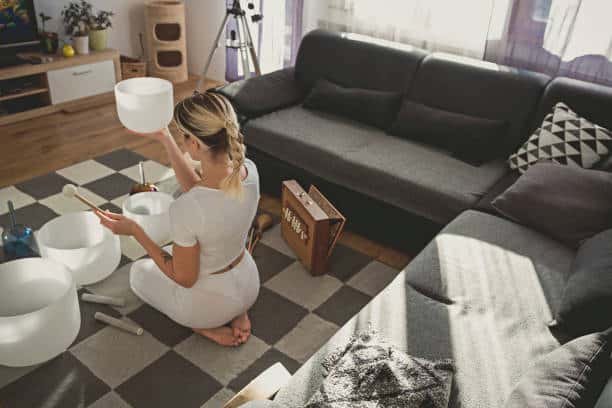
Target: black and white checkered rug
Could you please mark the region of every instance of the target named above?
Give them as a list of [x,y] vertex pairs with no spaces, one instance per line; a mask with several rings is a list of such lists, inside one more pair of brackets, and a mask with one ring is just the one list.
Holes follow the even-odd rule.
[[[311,277],[281,238],[279,224],[265,234],[254,255],[261,277],[260,295],[250,314],[254,332],[247,343],[237,348],[223,348],[178,325],[139,300],[129,289],[128,276],[131,262],[146,255],[144,251],[131,237],[121,239],[123,256],[119,269],[105,280],[80,290],[104,295],[124,297],[127,301],[123,309],[80,302],[82,323],[78,337],[65,353],[42,365],[23,368],[0,367],[0,408],[45,407],[69,408],[76,407],[147,407],[220,407],[261,372],[276,362],[281,362],[293,373],[347,321],[396,276],[397,271],[345,246],[339,245],[333,254],[328,275]],[[18,219],[36,229],[60,214],[86,209],[78,201],[66,199],[60,191],[67,182],[80,185],[80,192],[100,207],[118,212],[132,184],[138,180],[138,162],[144,161],[148,180],[169,191],[175,184],[173,170],[126,150],[119,150],[16,185],[0,189],[0,225],[8,226],[7,200],[13,200]],[[98,311],[135,322],[145,329],[144,336],[134,336],[96,322],[92,316]]]

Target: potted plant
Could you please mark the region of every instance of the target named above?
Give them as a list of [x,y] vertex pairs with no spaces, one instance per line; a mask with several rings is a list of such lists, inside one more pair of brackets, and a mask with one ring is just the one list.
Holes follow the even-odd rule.
[[66,34],[71,35],[73,40],[74,46],[78,54],[89,54],[89,40],[88,36],[89,30],[89,23],[92,12],[92,5],[84,0],[70,2],[67,6],[65,6],[61,13],[62,15],[66,30]]
[[51,17],[41,12],[39,16],[41,20],[41,24],[42,30],[40,34],[41,42],[41,46],[44,52],[50,54],[54,54],[57,52],[59,44],[58,34],[54,32],[46,32],[45,25],[47,21],[51,20]]
[[96,14],[92,14],[90,17],[89,30],[89,42],[90,46],[93,50],[100,51],[107,48],[107,29],[112,27],[111,19],[115,14],[111,11],[105,11],[101,10]]

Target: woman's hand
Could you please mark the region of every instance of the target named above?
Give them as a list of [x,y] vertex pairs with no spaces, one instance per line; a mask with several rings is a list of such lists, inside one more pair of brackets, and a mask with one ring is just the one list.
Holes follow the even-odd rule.
[[145,137],[156,141],[163,142],[168,139],[166,138],[172,137],[168,128],[161,129],[158,131],[153,132],[149,133],[139,133],[126,128],[128,132],[134,135],[141,137]]
[[136,222],[122,215],[113,213],[109,211],[96,211],[95,213],[99,218],[101,224],[107,228],[112,232],[117,235],[134,236],[137,232],[140,227]]

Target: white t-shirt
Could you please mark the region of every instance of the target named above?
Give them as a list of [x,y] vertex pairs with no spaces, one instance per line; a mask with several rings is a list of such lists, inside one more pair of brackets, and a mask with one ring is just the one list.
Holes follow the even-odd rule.
[[197,186],[182,195],[172,203],[169,211],[170,215],[171,235],[175,244],[179,246],[190,247],[200,243],[200,275],[207,275],[225,268],[239,256],[244,249],[249,229],[256,214],[260,196],[259,187],[259,176],[255,164],[247,158],[245,164],[248,174],[243,181],[243,198],[239,199],[231,197],[221,190]]

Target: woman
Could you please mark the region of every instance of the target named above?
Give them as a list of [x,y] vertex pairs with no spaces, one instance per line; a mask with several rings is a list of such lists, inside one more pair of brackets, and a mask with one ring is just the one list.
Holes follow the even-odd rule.
[[227,99],[217,93],[198,93],[178,103],[175,108],[174,119],[184,138],[185,150],[196,160],[201,162],[201,178],[190,166],[168,130],[143,135],[163,143],[184,193],[170,207],[171,234],[173,241],[172,251],[168,252],[156,245],[137,224],[124,216],[107,212],[98,212],[101,223],[116,234],[133,236],[146,250],[151,258],[135,261],[130,272],[130,282],[132,289],[142,300],[177,322],[222,345],[234,346],[247,342],[252,327],[247,312],[256,300],[259,290],[259,276],[256,265],[245,247],[248,231],[255,216],[260,195],[258,174],[254,163],[245,158],[245,148],[235,112]]

